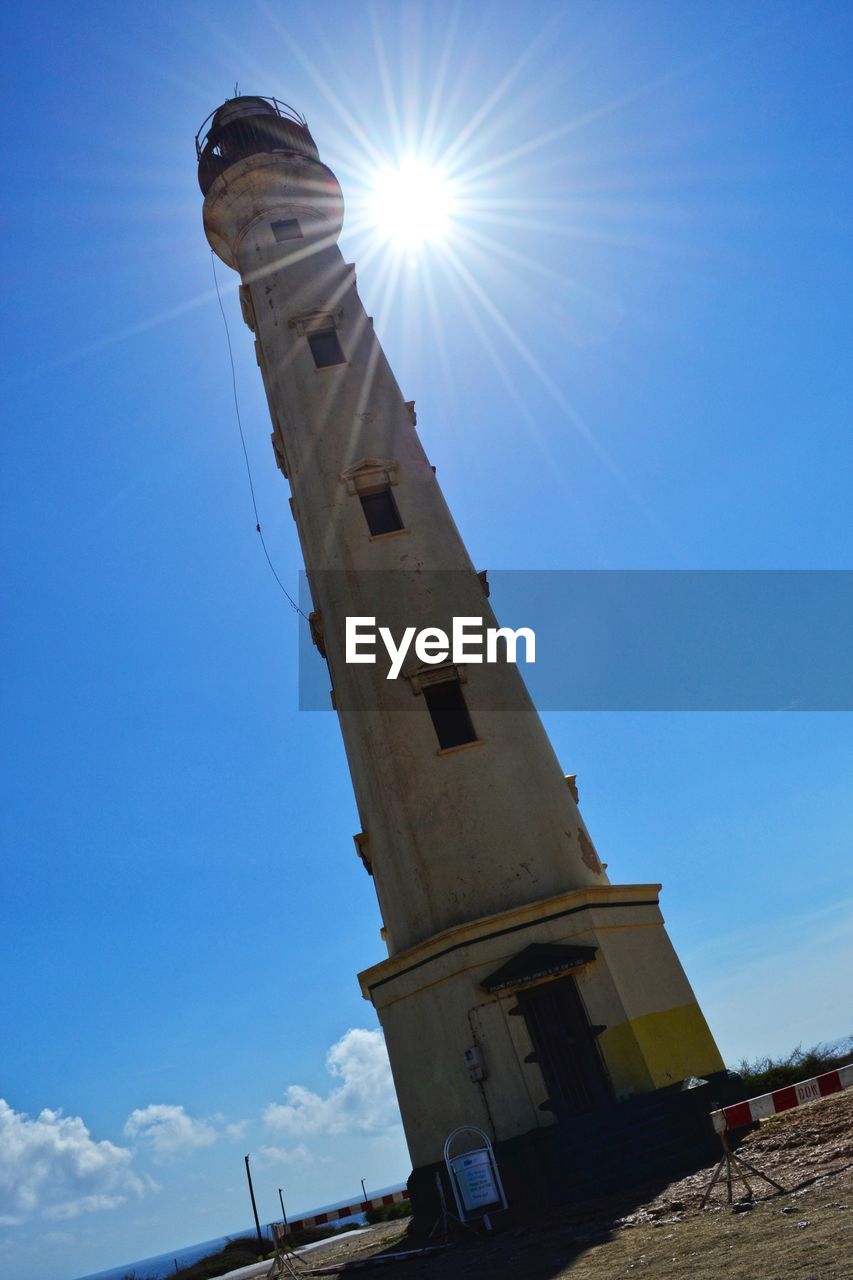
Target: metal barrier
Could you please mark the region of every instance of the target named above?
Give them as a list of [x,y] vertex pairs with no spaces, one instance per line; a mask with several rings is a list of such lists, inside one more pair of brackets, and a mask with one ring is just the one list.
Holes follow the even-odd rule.
[[836,1070],[830,1071],[791,1086],[787,1086],[713,1112],[711,1116],[715,1130],[720,1133],[744,1127],[754,1122],[833,1094],[853,1086],[853,1062]]
[[409,1201],[408,1188],[377,1197],[373,1197],[351,1205],[333,1209],[287,1223],[287,1229],[291,1232],[308,1229],[333,1223],[373,1209]]
[[700,1208],[705,1208],[715,1185],[725,1167],[728,1203],[733,1201],[733,1175],[742,1181],[749,1201],[754,1197],[743,1168],[781,1192],[787,1189],[742,1157],[733,1153],[728,1143],[728,1133],[758,1121],[831,1095],[853,1086],[853,1062],[837,1069],[820,1075],[711,1112],[711,1119],[715,1130],[720,1137],[723,1153],[703,1197]]

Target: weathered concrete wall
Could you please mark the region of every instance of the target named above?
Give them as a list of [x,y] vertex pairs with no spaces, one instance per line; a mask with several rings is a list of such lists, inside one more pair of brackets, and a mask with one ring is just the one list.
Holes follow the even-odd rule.
[[[581,847],[582,822],[558,762],[516,667],[488,665],[467,667],[464,693],[478,736],[477,745],[441,752],[424,701],[406,680],[388,682],[382,666],[348,666],[344,661],[344,618],[381,614],[397,635],[408,625],[447,624],[452,616],[493,615],[417,434],[411,408],[405,401],[358,296],[354,276],[333,241],[337,230],[325,175],[312,176],[316,163],[267,155],[235,166],[215,182],[206,200],[206,226],[214,249],[224,241],[245,282],[244,309],[254,329],[274,426],[277,451],[291,484],[292,503],[340,711],[340,720],[391,954],[454,924],[607,879],[589,843]],[[358,497],[347,483],[347,472],[362,459],[385,460],[393,469],[393,494],[406,529],[371,538]],[[348,363],[317,370],[305,334],[319,316],[333,321]],[[298,215],[307,239],[278,243],[270,227],[274,219]],[[434,571],[448,571],[441,599],[436,599]],[[319,191],[326,203],[313,213],[312,194]]]

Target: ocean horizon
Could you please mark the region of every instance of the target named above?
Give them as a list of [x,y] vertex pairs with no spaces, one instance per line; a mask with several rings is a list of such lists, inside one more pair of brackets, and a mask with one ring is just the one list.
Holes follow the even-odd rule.
[[[76,1278],[76,1280],[123,1280],[131,1275],[137,1280],[163,1280],[175,1274],[176,1270],[193,1264],[203,1258],[222,1249],[229,1241],[246,1236],[256,1236],[256,1231],[253,1223],[248,1227],[192,1245],[166,1251],[162,1253]],[[344,1207],[353,1202],[351,1198],[293,1213],[293,1221]],[[405,1184],[394,1184],[369,1192],[369,1199],[404,1189]],[[364,1223],[365,1213],[357,1213],[342,1219],[333,1225],[343,1225],[349,1222]],[[270,1224],[262,1224],[262,1231],[268,1236]]]

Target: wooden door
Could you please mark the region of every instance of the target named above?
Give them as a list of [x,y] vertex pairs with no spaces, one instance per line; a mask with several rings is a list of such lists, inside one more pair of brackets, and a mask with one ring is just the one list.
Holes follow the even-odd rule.
[[518,1003],[534,1046],[534,1059],[540,1067],[549,1095],[548,1107],[560,1118],[590,1112],[608,1105],[613,1099],[612,1088],[574,978],[567,976],[519,992]]

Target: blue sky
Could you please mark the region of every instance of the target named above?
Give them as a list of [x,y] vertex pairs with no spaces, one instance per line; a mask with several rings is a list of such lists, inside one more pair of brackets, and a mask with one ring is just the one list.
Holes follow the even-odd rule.
[[[383,956],[375,896],[351,846],[358,824],[337,726],[331,714],[297,712],[297,620],[270,576],[255,535],[195,174],[193,133],[233,88],[282,96],[302,111],[355,212],[379,157],[393,164],[402,147],[449,165],[465,196],[446,244],[400,258],[355,216],[341,239],[364,297],[475,562],[487,568],[850,568],[850,71],[853,16],[847,4],[652,3],[209,3],[142,6],[118,2],[19,6],[7,19],[3,266],[3,806],[0,1274],[65,1279],[243,1227],[250,1221],[241,1156],[252,1151],[262,1219],[274,1217],[281,1185],[294,1212],[408,1175],[375,1019],[353,975]],[[545,719],[566,772],[578,772],[583,812],[614,881],[662,881],[666,922],[728,1061],[848,1033],[852,723],[849,714],[547,714]],[[299,556],[249,336],[240,322],[233,277],[219,265],[261,518],[277,571],[296,591]]]

